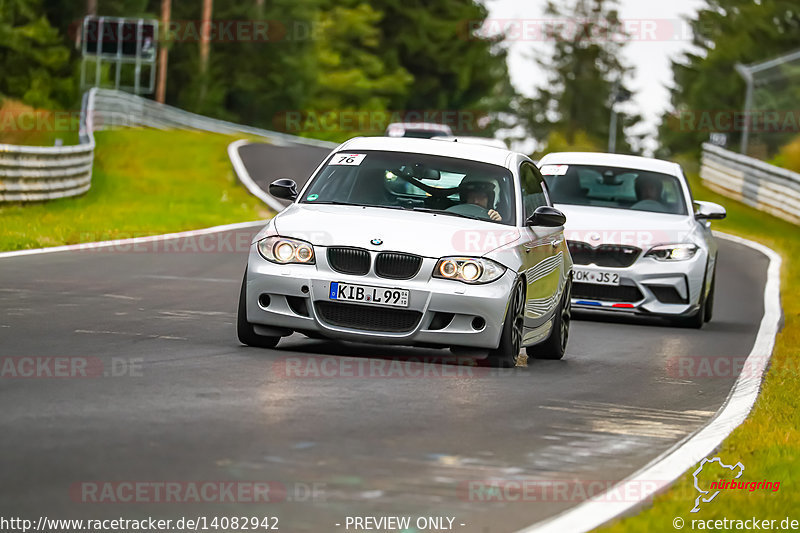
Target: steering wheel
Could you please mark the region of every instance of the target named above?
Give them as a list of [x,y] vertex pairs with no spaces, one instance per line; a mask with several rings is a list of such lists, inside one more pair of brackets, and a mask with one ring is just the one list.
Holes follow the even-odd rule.
[[474,204],[460,204],[447,208],[445,211],[472,217],[477,217],[488,220],[492,220],[489,214],[489,210],[478,205]]

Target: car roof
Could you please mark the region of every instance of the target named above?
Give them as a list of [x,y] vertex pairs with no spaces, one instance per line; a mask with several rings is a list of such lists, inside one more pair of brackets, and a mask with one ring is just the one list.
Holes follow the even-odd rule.
[[433,139],[425,139],[402,137],[358,137],[349,140],[339,146],[335,151],[377,150],[428,154],[484,162],[500,166],[506,167],[510,157],[515,156],[526,157],[509,150],[483,145],[452,142],[444,142]]
[[401,127],[405,129],[416,129],[436,131],[452,132],[450,125],[428,122],[395,122],[397,123],[392,123],[387,126],[387,130],[394,127]]
[[499,139],[489,137],[469,136],[440,136],[435,138],[434,140],[456,142],[462,142],[466,144],[475,144],[489,146],[503,149],[507,149],[506,143]]
[[673,162],[646,157],[617,154],[594,152],[554,152],[543,156],[538,163],[539,167],[550,164],[600,165],[613,167],[630,168],[678,176],[682,175],[679,164]]

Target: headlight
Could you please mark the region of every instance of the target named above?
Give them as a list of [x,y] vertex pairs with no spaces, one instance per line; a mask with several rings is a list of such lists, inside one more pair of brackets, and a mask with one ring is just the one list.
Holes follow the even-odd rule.
[[470,284],[480,284],[492,282],[502,276],[507,268],[489,259],[481,258],[471,258],[447,257],[439,260],[434,270],[433,277],[438,278],[455,280]]
[[660,261],[682,261],[690,259],[694,256],[698,249],[697,245],[691,244],[670,244],[668,245],[661,245],[653,247],[647,252],[646,257],[651,257]]
[[315,264],[314,250],[312,244],[299,240],[276,236],[272,236],[260,240],[257,245],[260,254],[269,261],[280,264]]

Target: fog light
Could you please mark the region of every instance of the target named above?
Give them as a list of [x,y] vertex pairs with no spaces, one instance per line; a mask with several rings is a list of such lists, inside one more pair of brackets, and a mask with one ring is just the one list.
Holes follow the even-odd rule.
[[271,299],[269,295],[264,293],[259,296],[258,301],[259,305],[263,308],[267,308],[270,304],[271,303]]
[[475,317],[472,321],[472,328],[477,331],[482,330],[485,326],[486,325],[485,320],[481,317]]

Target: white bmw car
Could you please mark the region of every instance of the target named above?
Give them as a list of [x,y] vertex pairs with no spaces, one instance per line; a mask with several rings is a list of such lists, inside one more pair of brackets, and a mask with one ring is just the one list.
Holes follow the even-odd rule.
[[664,316],[683,326],[699,328],[712,318],[717,257],[717,246],[710,230],[710,220],[724,218],[726,214],[724,207],[708,202],[694,201],[686,179],[679,164],[650,158],[602,153],[549,153],[538,162],[554,204],[568,216],[565,233],[575,266],[572,300],[573,308],[637,313]]
[[522,346],[534,357],[561,359],[566,348],[570,322],[571,261],[563,236],[564,215],[554,208],[545,193],[542,175],[528,157],[505,149],[423,139],[373,137],[353,139],[335,148],[300,191],[291,179],[279,179],[270,186],[271,195],[294,201],[254,238],[241,290],[237,326],[239,341],[250,346],[275,347],[281,338],[297,331],[310,336],[366,342],[449,347],[456,351],[485,350],[483,361],[496,366],[514,366]]

